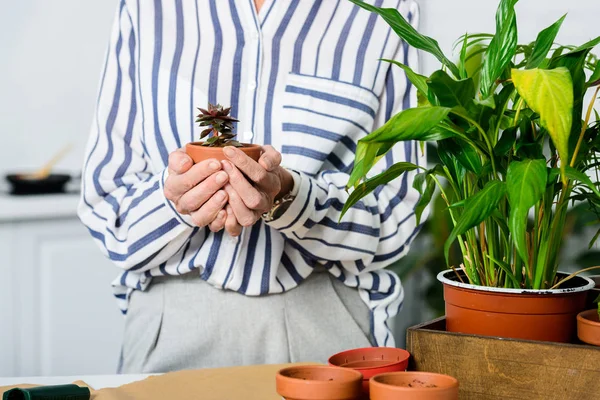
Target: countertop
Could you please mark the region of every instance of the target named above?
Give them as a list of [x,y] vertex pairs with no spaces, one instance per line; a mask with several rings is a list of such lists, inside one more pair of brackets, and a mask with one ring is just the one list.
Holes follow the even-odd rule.
[[0,223],[15,221],[42,219],[71,218],[75,218],[77,214],[77,208],[79,200],[79,193],[72,193],[47,195],[21,196],[10,195],[6,192],[0,191]]

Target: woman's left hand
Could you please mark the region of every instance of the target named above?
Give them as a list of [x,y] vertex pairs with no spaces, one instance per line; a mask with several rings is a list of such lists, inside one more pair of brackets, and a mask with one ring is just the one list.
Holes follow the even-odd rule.
[[209,228],[215,232],[225,228],[230,235],[235,236],[241,234],[242,228],[254,225],[261,217],[263,213],[271,209],[275,200],[282,197],[293,189],[294,181],[291,173],[281,166],[281,154],[271,146],[264,146],[262,155],[257,163],[240,150],[232,146],[224,147],[224,152],[229,161],[222,161],[223,169],[229,174],[229,182],[224,188],[228,195],[227,216],[225,220],[215,220]]

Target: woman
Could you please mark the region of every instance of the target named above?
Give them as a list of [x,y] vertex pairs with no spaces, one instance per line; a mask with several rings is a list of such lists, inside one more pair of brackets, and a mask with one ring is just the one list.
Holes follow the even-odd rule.
[[[132,373],[247,364],[326,360],[329,355],[348,348],[395,345],[386,320],[396,314],[404,297],[398,276],[384,268],[404,255],[418,230],[413,211],[419,195],[412,187],[410,174],[377,190],[351,209],[338,225],[339,214],[348,195],[344,188],[351,170],[357,141],[409,104],[414,94],[402,70],[378,59],[396,59],[415,68],[416,52],[400,41],[382,20],[345,0],[265,1],[237,0],[120,1],[102,78],[95,119],[84,167],[83,191],[79,214],[102,249],[124,271],[113,285],[123,313],[127,313],[121,371]],[[241,141],[262,144],[264,152],[258,164],[234,149],[222,164],[212,160],[194,165],[181,149],[188,142],[198,140],[201,128],[194,125],[196,107],[206,107],[208,103],[231,106]],[[375,173],[398,161],[424,162],[416,143],[394,148],[377,165]],[[413,1],[377,0],[373,4],[397,9],[415,25],[418,11]]]

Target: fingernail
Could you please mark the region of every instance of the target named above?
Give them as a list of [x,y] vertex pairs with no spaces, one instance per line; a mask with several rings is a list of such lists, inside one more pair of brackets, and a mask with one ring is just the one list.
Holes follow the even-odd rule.
[[219,212],[218,219],[225,219],[226,216],[226,212],[223,210],[222,210]]
[[219,169],[220,168],[220,164],[216,161],[212,161],[211,163],[210,161],[209,167],[210,169],[215,171]]
[[228,214],[233,214],[233,210],[231,206],[229,205],[227,205],[226,210]]
[[190,161],[188,157],[187,156],[183,158],[179,164],[179,168],[182,169],[187,165],[189,161]]
[[220,191],[215,194],[215,196],[216,200],[220,202],[224,201],[226,197],[225,192],[221,191]]
[[266,158],[262,160],[264,161],[263,162],[268,170],[270,170],[272,167],[273,166],[270,160]]
[[216,183],[220,185],[226,182],[228,178],[228,176],[226,172],[220,172],[216,175],[215,179]]
[[230,146],[226,146],[228,147],[224,147],[223,150],[224,154],[228,157],[234,157],[236,154],[235,150]]
[[228,172],[232,171],[233,167],[232,166],[229,162],[225,161],[222,162],[222,163],[224,170]]

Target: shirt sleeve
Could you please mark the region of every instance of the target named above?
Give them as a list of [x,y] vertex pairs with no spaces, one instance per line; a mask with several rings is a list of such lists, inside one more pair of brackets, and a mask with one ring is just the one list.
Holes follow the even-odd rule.
[[[406,253],[412,240],[418,232],[414,210],[420,194],[411,186],[416,172],[405,173],[399,178],[378,188],[351,208],[338,223],[342,208],[349,196],[345,189],[350,174],[337,170],[326,170],[313,177],[300,172],[294,172],[299,179],[297,196],[282,216],[268,224],[282,233],[297,248],[301,248],[304,254],[322,262],[332,262],[353,274],[360,274],[384,268],[400,258]],[[417,94],[400,67],[390,66],[376,116],[374,129],[380,127],[394,114],[415,104]],[[425,165],[425,155],[417,142],[397,143],[374,168],[370,175],[378,174],[397,162],[404,161]],[[396,56],[397,60],[416,68],[417,51],[401,42]]]
[[124,0],[119,4],[102,75],[96,111],[87,147],[82,176],[82,191],[78,212],[80,218],[104,253],[120,267],[126,270],[142,272],[154,268],[169,259],[186,241],[192,226],[187,218],[178,214],[163,193],[163,185],[168,173],[166,169],[157,169],[148,163],[144,151],[140,113],[138,109],[138,95],[136,83],[136,37],[132,20]]

